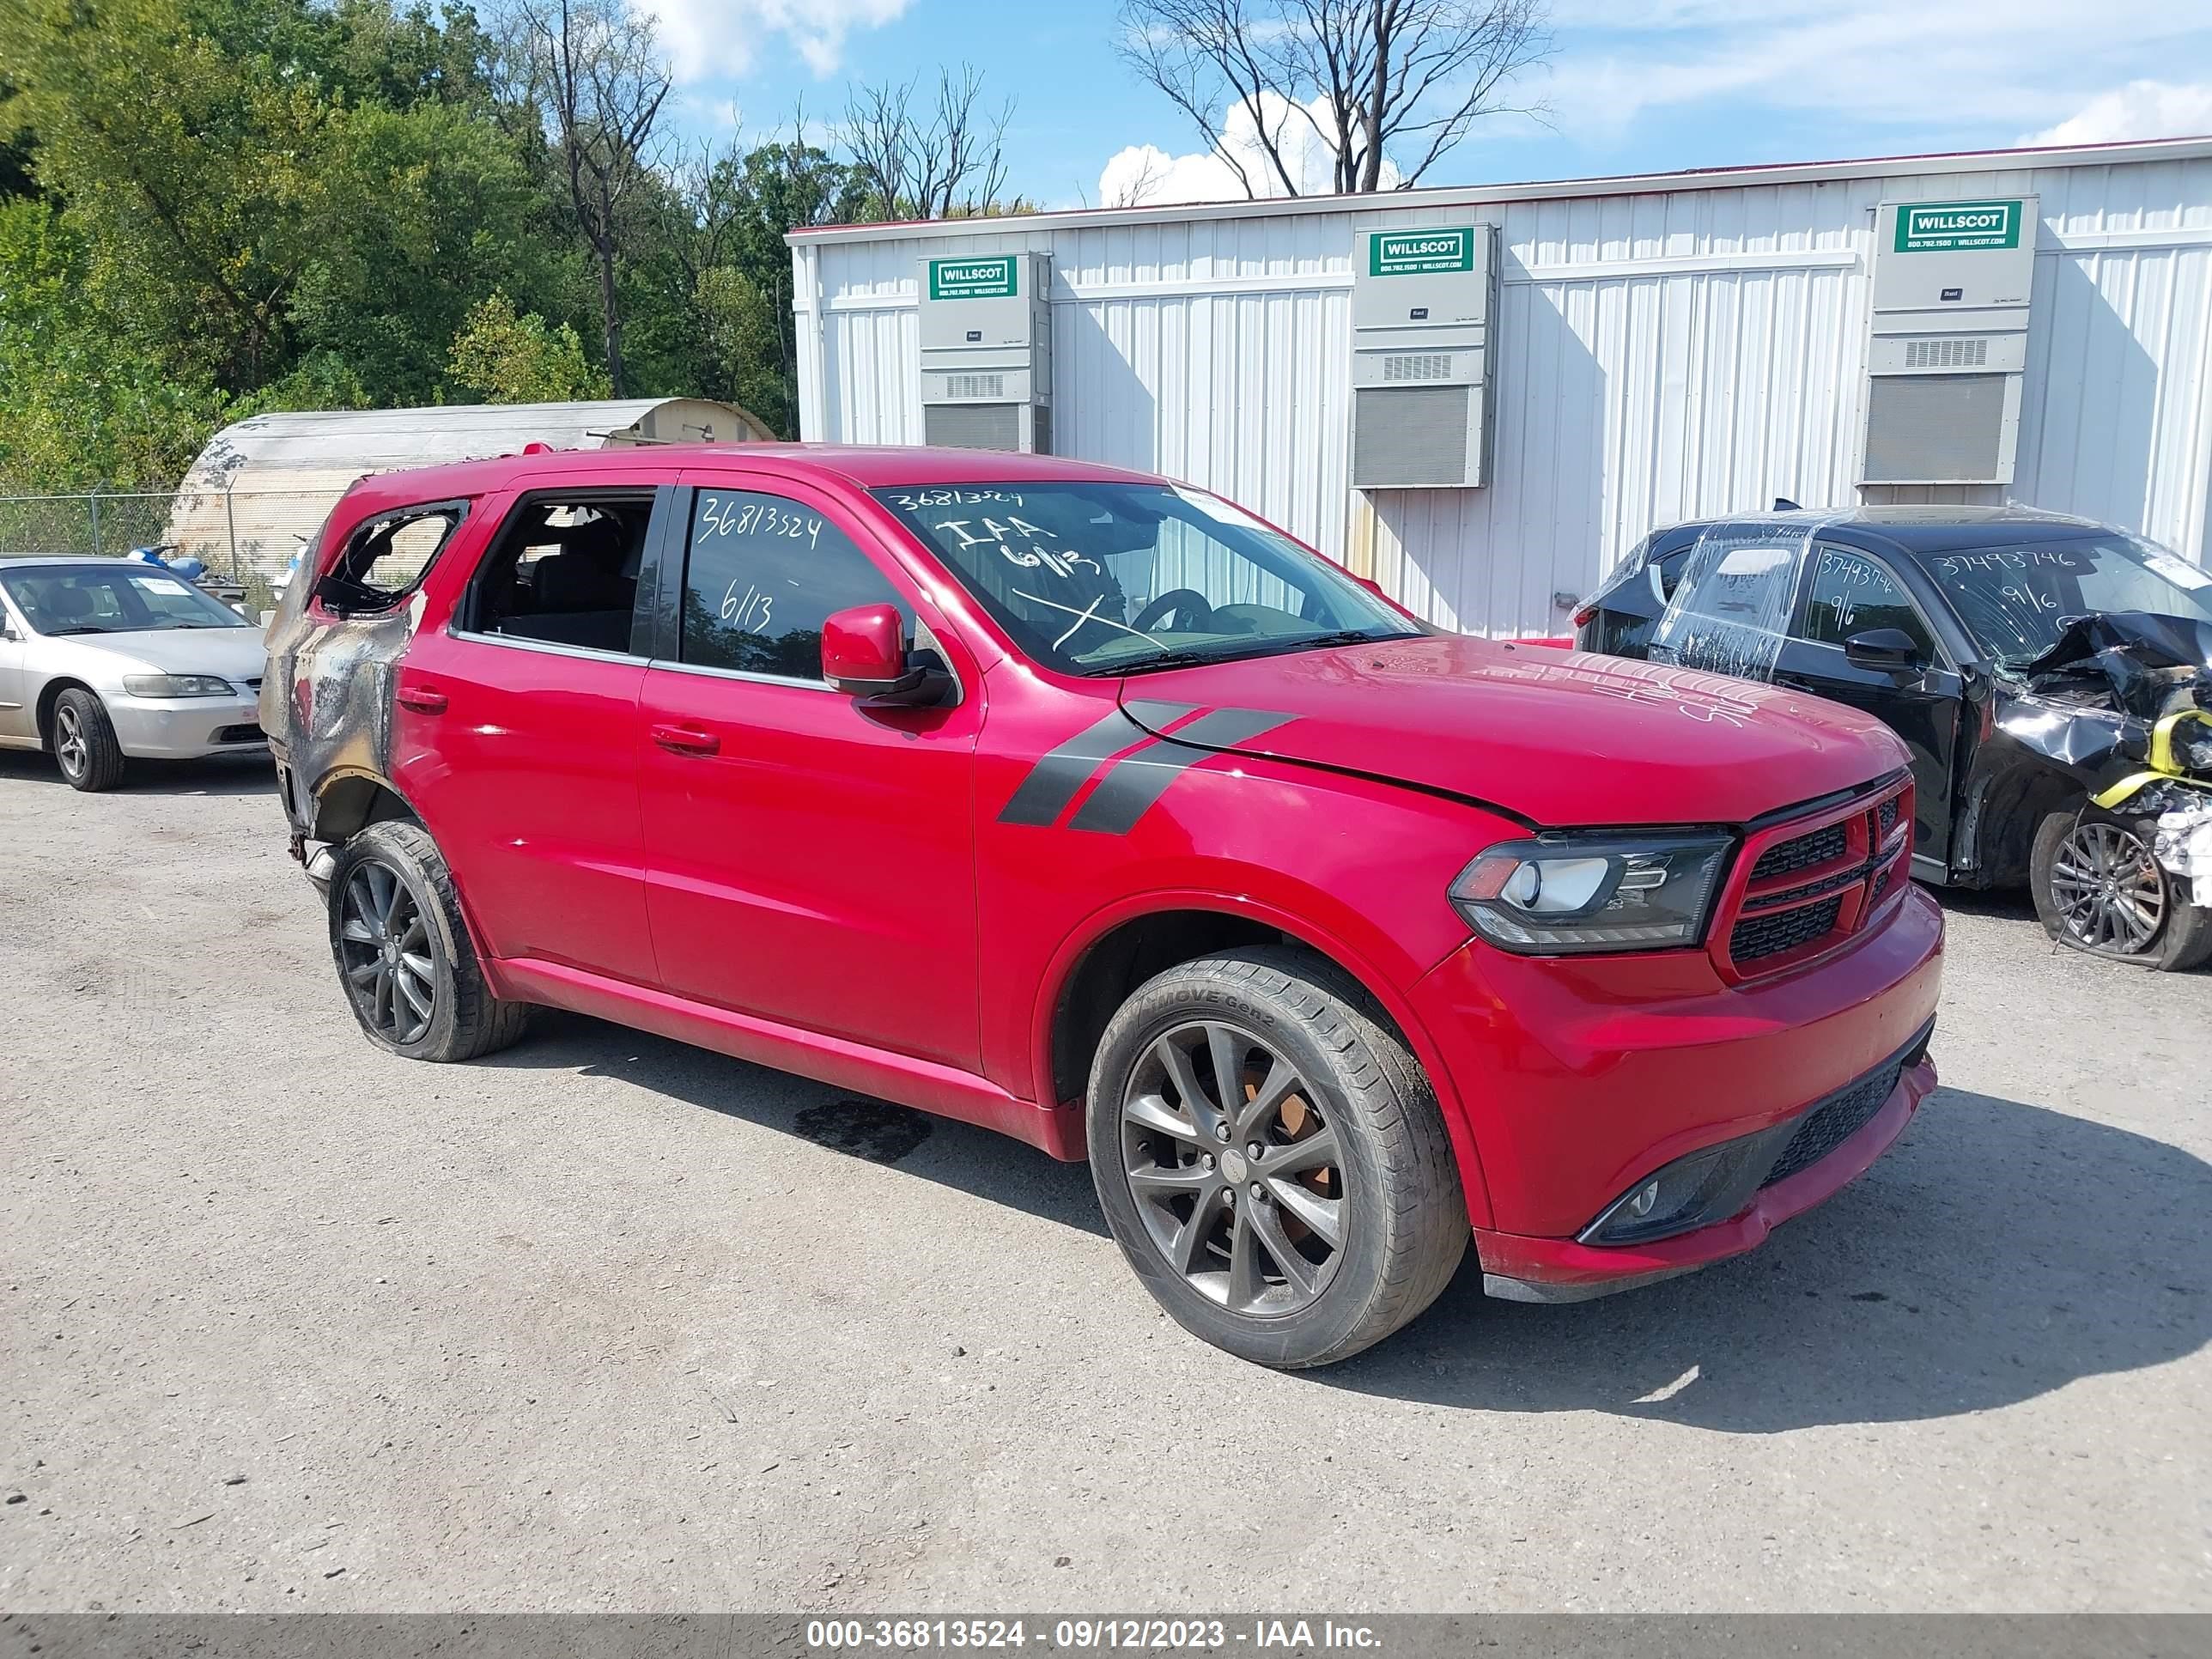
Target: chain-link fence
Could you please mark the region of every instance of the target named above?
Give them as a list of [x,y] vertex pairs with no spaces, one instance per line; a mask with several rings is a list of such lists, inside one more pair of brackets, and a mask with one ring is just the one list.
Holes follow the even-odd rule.
[[167,556],[198,558],[212,575],[242,583],[279,580],[293,557],[316,532],[344,485],[332,490],[186,489],[165,492],[93,492],[74,495],[0,496],[0,554],[121,556],[136,547],[167,544],[175,550]]

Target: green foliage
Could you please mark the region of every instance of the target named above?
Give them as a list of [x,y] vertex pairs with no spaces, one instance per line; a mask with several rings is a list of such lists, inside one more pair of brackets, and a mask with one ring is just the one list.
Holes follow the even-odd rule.
[[688,168],[648,170],[620,204],[611,282],[601,282],[607,250],[585,234],[556,147],[543,86],[455,0],[0,0],[0,494],[169,484],[220,425],[263,410],[605,397],[609,312],[617,312],[630,391],[733,400],[787,436],[798,429],[789,230],[866,216],[871,195],[860,167],[797,140],[729,147]]
[[495,291],[471,311],[452,347],[449,372],[457,384],[490,403],[554,402],[602,398],[608,395],[607,376],[586,360],[579,334],[567,323],[550,328],[538,313],[520,315],[504,292]]

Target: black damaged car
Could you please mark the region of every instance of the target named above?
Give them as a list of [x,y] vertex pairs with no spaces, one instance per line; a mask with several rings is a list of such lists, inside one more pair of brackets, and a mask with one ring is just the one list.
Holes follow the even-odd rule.
[[2172,970],[2212,957],[2212,574],[2142,538],[2094,522],[2018,507],[1902,507],[1819,513],[1779,504],[1773,514],[1684,524],[1648,536],[1575,612],[1577,647],[1589,651],[1791,684],[1876,714],[1907,741],[1916,776],[1915,875],[1931,883],[1976,888],[2027,885],[2051,936],[2083,950]]

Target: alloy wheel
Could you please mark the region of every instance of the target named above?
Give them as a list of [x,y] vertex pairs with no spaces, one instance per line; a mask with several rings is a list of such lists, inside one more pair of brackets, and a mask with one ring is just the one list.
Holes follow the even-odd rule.
[[1123,1169],[1146,1231],[1167,1262],[1196,1291],[1236,1314],[1273,1317],[1295,1313],[1312,1304],[1328,1287],[1347,1237],[1347,1204],[1340,1148],[1316,1092],[1292,1061],[1247,1028],[1228,1021],[1191,1021],[1156,1038],[1133,1070],[1121,1107]]
[[2050,882],[2052,896],[2069,938],[2086,949],[2106,954],[2136,956],[2151,948],[2166,918],[2166,882],[2144,839],[2124,826],[2100,821],[2086,821],[2077,823],[2060,844],[2051,866]]
[[82,718],[76,708],[65,702],[55,708],[56,757],[64,774],[73,778],[82,775],[88,763],[89,748]]
[[404,1046],[420,1039],[428,1029],[435,1007],[434,968],[425,919],[412,893],[392,868],[374,860],[362,862],[352,871],[343,891],[339,942],[343,971],[349,993],[364,1019],[395,1046]]

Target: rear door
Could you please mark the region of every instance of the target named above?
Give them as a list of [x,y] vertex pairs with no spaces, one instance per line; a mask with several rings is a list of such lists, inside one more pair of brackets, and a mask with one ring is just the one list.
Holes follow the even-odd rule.
[[[653,937],[667,988],[709,1004],[969,1071],[980,1068],[972,769],[982,711],[981,672],[893,557],[872,518],[805,483],[768,476],[685,474],[679,541],[672,542],[655,659],[644,678],[641,782]],[[869,708],[821,679],[820,635],[825,617],[850,605],[896,604],[912,638],[921,627],[960,679],[960,701],[948,707]]]
[[444,628],[422,630],[400,662],[394,696],[397,778],[445,852],[471,919],[491,955],[553,962],[645,986],[658,981],[646,912],[638,799],[639,702],[646,657],[634,644],[639,575],[658,513],[673,489],[647,487],[536,490],[481,507],[500,519]]
[[[1832,543],[1815,542],[1774,678],[1869,713],[1897,731],[1910,750],[1916,787],[1915,854],[1948,866],[1952,823],[1951,777],[1964,699],[1962,681],[1938,642],[1936,632],[1907,587],[1887,562],[1872,551]],[[1844,647],[1852,635],[1879,629],[1897,629],[1910,636],[1920,651],[1919,661],[1911,672],[1864,669],[1848,661]]]

